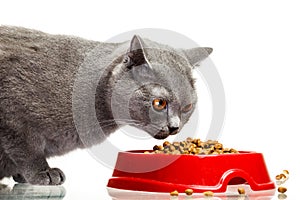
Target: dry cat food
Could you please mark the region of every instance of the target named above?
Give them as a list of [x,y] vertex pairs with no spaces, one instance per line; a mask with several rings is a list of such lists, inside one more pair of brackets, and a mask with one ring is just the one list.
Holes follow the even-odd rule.
[[289,171],[287,170],[283,170],[282,173],[275,176],[276,183],[277,185],[281,185],[285,183],[289,178]]
[[[224,148],[222,144],[217,141],[213,140],[209,140],[205,142],[200,140],[201,139],[193,139],[189,137],[184,141],[180,142],[175,142],[171,143],[167,141],[164,142],[163,145],[155,145],[153,148],[153,153],[162,154],[173,154],[177,155],[182,154],[203,155],[220,154],[239,153],[238,151],[232,148]],[[145,153],[151,153],[147,151],[146,151]]]
[[169,193],[171,194],[169,195],[174,196],[178,196],[179,194],[177,190],[175,190]]
[[286,197],[286,195],[284,194],[287,190],[287,188],[283,186],[285,182],[289,179],[289,171],[287,170],[283,170],[282,173],[275,176],[276,183],[279,187],[277,189],[278,193],[279,191],[278,199],[285,199]]
[[203,196],[210,197],[214,196],[214,193],[211,191],[207,191],[202,193],[205,195]]
[[238,193],[241,194],[245,194],[245,189],[241,187],[238,188]]
[[185,191],[186,195],[190,196],[191,195],[193,194],[193,190],[191,189],[186,189]]
[[281,186],[279,187],[278,188],[278,192],[281,193],[285,193],[287,190],[287,188]]
[[289,175],[289,171],[287,170],[283,170],[283,173],[287,175]]
[[[186,189],[185,191],[186,195],[191,196],[193,194],[193,190],[191,189]],[[177,190],[173,190],[175,191],[170,192],[170,196],[174,196],[174,197],[179,195],[179,192]]]

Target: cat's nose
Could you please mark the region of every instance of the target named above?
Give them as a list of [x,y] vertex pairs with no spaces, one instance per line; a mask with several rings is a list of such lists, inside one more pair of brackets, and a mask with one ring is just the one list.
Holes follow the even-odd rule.
[[170,136],[171,135],[174,135],[178,133],[179,129],[179,127],[168,127],[169,131]]

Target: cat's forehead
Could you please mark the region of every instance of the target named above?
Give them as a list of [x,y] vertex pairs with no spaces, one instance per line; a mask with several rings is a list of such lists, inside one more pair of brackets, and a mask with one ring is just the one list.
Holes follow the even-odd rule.
[[149,63],[157,63],[175,67],[179,67],[186,68],[191,67],[183,52],[170,46],[163,44],[158,43],[150,40],[144,39],[143,42],[143,49],[144,55]]
[[163,87],[160,85],[155,85],[157,86],[153,86],[152,89],[152,95],[153,95],[157,97],[164,97],[169,96],[169,94],[168,90],[164,87]]
[[151,90],[152,95],[158,97],[162,97],[173,100],[175,99],[181,103],[194,102],[195,98],[196,98],[195,89],[193,83],[192,77],[188,76],[185,74],[179,72],[175,69],[166,67],[162,65],[158,65],[154,64],[153,68],[156,68],[155,73],[154,79],[152,80],[154,84],[152,85]]
[[186,58],[181,55],[177,52],[164,49],[157,49],[151,48],[148,48],[144,49],[144,55],[147,61],[150,65],[154,65],[154,64],[158,65],[158,64],[167,66],[168,67],[172,67],[185,72],[190,69],[191,69],[191,67]]
[[152,55],[147,57],[148,61],[147,61],[155,75],[154,77],[155,81],[174,91],[174,90],[179,91],[180,88],[184,88],[187,89],[181,92],[182,93],[190,93],[189,89],[193,90],[194,88],[194,81],[192,73],[192,68],[188,65],[190,64],[186,63],[185,59],[180,58],[176,58],[172,52],[161,52],[165,54],[159,54],[156,57]]

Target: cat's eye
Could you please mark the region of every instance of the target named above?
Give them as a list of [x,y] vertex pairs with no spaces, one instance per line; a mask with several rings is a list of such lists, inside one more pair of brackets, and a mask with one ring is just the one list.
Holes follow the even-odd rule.
[[193,106],[193,104],[189,104],[187,105],[182,108],[182,112],[187,112],[191,110],[192,110]]
[[163,99],[154,99],[152,102],[152,104],[153,108],[157,111],[161,111],[165,109],[166,109],[167,105],[167,101]]

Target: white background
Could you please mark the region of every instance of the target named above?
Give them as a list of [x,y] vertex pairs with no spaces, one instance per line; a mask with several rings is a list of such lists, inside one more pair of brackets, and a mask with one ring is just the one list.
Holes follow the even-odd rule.
[[[60,1],[56,0],[48,1],[19,0],[0,1],[0,24],[22,26],[36,29],[51,33],[74,35],[93,40],[104,41],[120,33],[140,28],[161,28],[176,31],[192,39],[202,46],[210,46],[214,48],[211,58],[219,72],[225,88],[226,100],[226,118],[221,139],[225,146],[234,147],[241,150],[251,150],[263,152],[270,174],[272,178],[283,169],[288,169],[291,173],[287,194],[290,199],[297,199],[297,181],[300,177],[300,170],[297,136],[300,132],[300,96],[299,92],[300,82],[300,63],[299,59],[300,33],[299,25],[300,19],[299,5],[297,1],[261,1],[257,0],[245,1],[236,0],[218,1],[206,1],[192,0],[186,1],[164,0],[141,1],[137,0],[117,1]],[[62,168],[68,177],[65,186],[67,193],[66,199],[83,199],[86,194],[92,199],[109,199],[105,187],[112,170],[105,167],[96,161],[85,151],[76,151],[67,155],[50,160],[50,165]],[[152,147],[147,141],[141,141],[145,147]],[[142,144],[131,143],[132,148],[138,148]]]

